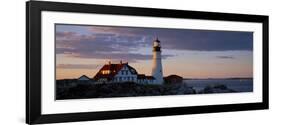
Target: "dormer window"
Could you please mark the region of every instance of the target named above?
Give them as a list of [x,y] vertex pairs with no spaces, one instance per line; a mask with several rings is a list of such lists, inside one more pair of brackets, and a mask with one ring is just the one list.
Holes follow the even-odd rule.
[[102,70],[102,74],[110,74],[110,70]]

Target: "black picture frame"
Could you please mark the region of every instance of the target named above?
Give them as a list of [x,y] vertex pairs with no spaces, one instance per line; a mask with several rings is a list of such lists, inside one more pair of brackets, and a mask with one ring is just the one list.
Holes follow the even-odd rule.
[[[269,82],[268,75],[269,77],[269,60],[268,56],[269,40],[269,20],[268,16],[260,15],[234,14],[224,13],[208,12],[190,11],[176,10],[160,9],[146,8],[128,7],[97,5],[83,4],[71,3],[53,2],[31,1],[26,2],[26,123],[29,124],[52,123],[82,121],[111,119],[130,118],[145,117],[158,116],[179,115],[186,114],[209,113],[218,112],[241,111],[248,110],[269,109],[269,90],[268,86]],[[41,35],[41,11],[77,12],[82,13],[95,13],[104,14],[125,15],[144,16],[170,18],[195,19],[215,20],[226,21],[257,22],[262,24],[262,38],[263,52],[262,56],[263,64],[263,78],[262,102],[258,103],[229,104],[221,105],[198,106],[186,107],[175,107],[163,108],[143,109],[131,110],[109,111],[78,113],[52,114],[45,115],[41,113]]]

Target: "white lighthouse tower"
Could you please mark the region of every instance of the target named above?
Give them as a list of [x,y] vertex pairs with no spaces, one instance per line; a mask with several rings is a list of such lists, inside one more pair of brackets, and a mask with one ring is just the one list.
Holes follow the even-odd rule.
[[153,62],[152,71],[152,75],[155,79],[155,83],[158,84],[163,84],[164,80],[163,79],[163,72],[162,68],[161,55],[161,51],[160,40],[159,42],[158,37],[155,41],[154,39],[153,46]]

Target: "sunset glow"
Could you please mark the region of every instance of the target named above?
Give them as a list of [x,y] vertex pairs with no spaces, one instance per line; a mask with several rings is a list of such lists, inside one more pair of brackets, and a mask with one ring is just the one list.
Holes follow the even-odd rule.
[[151,28],[129,27],[98,26],[80,25],[72,25],[56,24],[56,79],[67,79],[78,78],[83,75],[85,75],[91,78],[97,73],[102,66],[110,61],[113,63],[119,63],[120,61],[127,62],[141,74],[151,74],[152,62],[152,49],[153,41],[157,36],[161,42],[163,71],[164,76],[175,74],[182,76],[184,78],[221,78],[244,77],[253,78],[253,32],[222,31],[199,30],[183,29],[173,29]]

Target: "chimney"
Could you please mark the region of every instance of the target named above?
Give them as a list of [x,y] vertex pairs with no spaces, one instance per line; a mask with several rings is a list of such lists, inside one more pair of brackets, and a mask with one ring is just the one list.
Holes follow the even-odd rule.
[[120,60],[120,64],[122,64],[122,60]]
[[111,61],[107,62],[110,64],[108,65],[111,65]]

